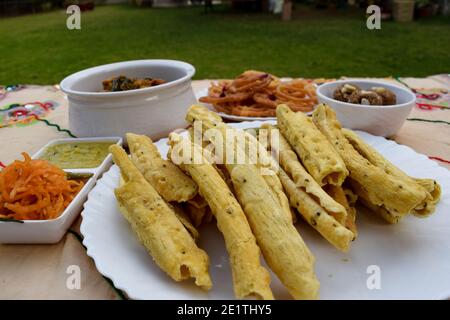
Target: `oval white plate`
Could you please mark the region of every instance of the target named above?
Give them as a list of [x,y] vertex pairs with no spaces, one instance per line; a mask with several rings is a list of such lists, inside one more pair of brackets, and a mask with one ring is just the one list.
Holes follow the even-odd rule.
[[[408,147],[362,132],[358,132],[363,139],[372,145],[388,159],[412,176],[437,179],[443,190],[442,198],[435,213],[426,220],[408,216],[397,225],[389,225],[366,212],[359,211],[357,218],[359,237],[353,244],[349,254],[340,253],[329,244],[313,229],[304,223],[299,223],[297,227],[316,258],[316,272],[321,284],[320,294],[322,299],[435,299],[447,297],[450,287],[450,175],[449,171]],[[118,185],[119,169],[114,165],[97,183],[85,204],[81,228],[88,255],[93,258],[99,272],[112,280],[116,287],[126,292],[129,297],[135,299],[234,299],[232,281],[227,253],[221,235],[213,222],[201,228],[199,246],[207,251],[210,257],[210,271],[214,287],[208,292],[204,292],[189,281],[178,283],[172,280],[157,267],[131,230],[129,225],[119,212],[113,192]],[[288,299],[289,295],[274,274],[272,274],[272,289],[277,299]],[[232,126],[241,128],[258,127],[262,122],[243,122]],[[166,154],[167,148],[165,139],[156,142],[162,154]]]

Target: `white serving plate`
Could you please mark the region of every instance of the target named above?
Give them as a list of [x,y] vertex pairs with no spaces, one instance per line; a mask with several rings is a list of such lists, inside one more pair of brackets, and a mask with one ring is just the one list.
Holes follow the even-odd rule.
[[[449,171],[410,148],[385,139],[362,132],[357,132],[361,137],[401,169],[413,176],[436,179],[442,187],[442,198],[434,214],[425,220],[409,216],[396,225],[389,225],[366,212],[359,211],[357,221],[359,236],[348,254],[339,252],[306,223],[298,223],[297,227],[308,246],[316,257],[316,272],[321,284],[320,295],[322,299],[444,299],[450,296],[450,175]],[[210,272],[214,287],[208,292],[204,292],[189,281],[177,283],[160,270],[137,239],[127,222],[119,212],[113,192],[118,185],[119,171],[118,166],[112,166],[90,193],[84,209],[81,228],[88,255],[93,258],[99,272],[111,279],[116,287],[124,291],[131,299],[234,299],[229,259],[222,236],[213,223],[201,228],[199,246],[208,252],[210,259]],[[367,286],[370,268],[374,265],[380,268],[381,289],[370,290]],[[272,289],[277,299],[290,299],[289,294],[272,272]],[[242,128],[259,127],[261,122],[232,123],[233,127]],[[167,154],[166,138],[156,143],[161,153]]]
[[[98,167],[82,169],[74,168],[63,169],[64,171],[74,173],[93,174],[69,205],[58,218],[50,220],[25,220],[21,223],[0,221],[0,243],[9,244],[40,244],[55,243],[59,242],[80,212],[89,192],[94,186],[96,181],[101,175],[106,170],[112,165],[112,156],[109,154]],[[39,158],[47,147],[57,144],[68,142],[109,142],[122,145],[122,138],[118,137],[103,137],[99,138],[79,138],[57,139],[50,141],[31,157],[34,159]]]

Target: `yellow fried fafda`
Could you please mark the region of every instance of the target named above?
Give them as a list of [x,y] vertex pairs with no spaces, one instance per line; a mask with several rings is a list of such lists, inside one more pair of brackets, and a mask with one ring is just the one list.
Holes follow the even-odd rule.
[[427,196],[422,203],[411,211],[412,214],[419,217],[425,217],[434,212],[436,205],[440,201],[441,190],[440,186],[434,179],[427,179],[413,178],[409,176],[386,159],[373,148],[362,140],[357,134],[350,130],[346,129],[341,129],[347,139],[358,152],[360,154],[368,160],[374,165],[384,170],[387,174],[398,177],[399,179],[403,179],[411,184],[417,183],[428,192]]
[[158,150],[149,137],[142,135],[127,133],[126,136],[130,150],[131,159],[134,164],[144,176],[164,199],[166,202],[184,202],[193,198],[197,193],[197,185],[177,167],[169,161],[162,158]]
[[175,203],[175,202],[170,204],[170,205],[173,209],[174,212],[178,219],[183,225],[196,242],[197,241],[198,241],[200,237],[200,235],[198,231],[191,221],[190,217],[188,215],[185,211],[181,204]]
[[271,194],[271,190],[261,175],[260,171],[256,166],[249,164],[227,165],[236,194],[249,222],[253,232],[268,264],[295,299],[317,299],[319,292],[319,284],[314,271],[314,258],[295,227],[286,217],[280,204]]
[[[319,284],[314,271],[314,258],[292,222],[290,211],[286,211],[273,190],[262,174],[262,169],[251,163],[240,164],[233,162],[224,164],[231,178],[237,198],[243,209],[258,244],[267,263],[295,299],[317,299],[319,294]],[[228,127],[209,114],[212,113],[202,106],[193,106],[188,111],[187,120],[192,122],[198,120],[202,120],[203,129],[216,128],[223,133]],[[222,149],[226,156],[230,154],[236,155],[236,144],[223,142]],[[210,141],[215,144],[218,141]]]
[[123,149],[115,144],[109,148],[115,162],[119,167],[125,183],[114,191],[121,212],[130,224],[133,230],[137,234],[140,241],[150,254],[158,266],[174,280],[179,281],[194,278],[196,285],[208,291],[213,285],[208,271],[209,265],[208,255],[196,245],[193,239],[183,225],[178,219],[171,207],[167,204],[133,164]]
[[250,151],[247,149],[252,149],[255,151],[251,154],[257,154],[259,158],[257,162],[257,166],[265,171],[263,178],[269,186],[271,190],[271,195],[276,198],[282,207],[286,218],[293,223],[293,217],[290,208],[289,201],[283,191],[283,188],[280,180],[277,174],[278,169],[276,164],[265,148],[258,141],[254,136],[244,131],[235,129],[225,124],[222,120],[220,116],[201,105],[192,105],[189,109],[186,116],[186,120],[191,123],[195,123],[197,121],[201,122],[203,130],[214,129],[219,130],[225,138],[228,130],[232,131],[236,137],[238,137],[247,143],[245,152]]
[[[274,144],[270,145],[271,149],[277,153],[282,169],[280,169],[280,179],[289,198],[292,207],[296,208],[303,218],[327,240],[338,249],[345,252],[348,251],[351,242],[355,237],[352,230],[347,229],[347,211],[345,207],[336,201],[325,192],[304,168],[297,158],[297,156],[283,136],[279,136],[278,145]],[[262,128],[268,129],[270,133],[275,129],[271,126],[263,124]],[[331,186],[338,188],[342,187]]]
[[356,210],[355,206],[358,196],[351,190],[342,186],[326,185],[324,189],[330,197],[334,199],[337,203],[341,204],[346,210],[347,216],[343,224],[346,228],[353,232],[354,240],[358,234],[356,224]]
[[348,171],[342,159],[329,142],[313,123],[310,118],[301,112],[293,112],[287,105],[279,105],[276,110],[278,125],[281,132],[298,155],[306,169],[321,186],[329,184],[340,186],[348,175]]
[[179,135],[172,133],[170,137],[171,148],[169,156],[173,150],[182,158],[185,152],[190,153],[191,159],[198,159],[197,164],[189,161],[177,163],[183,171],[189,174],[199,187],[199,193],[207,202],[217,220],[217,225],[224,237],[227,250],[229,254],[235,294],[238,299],[253,296],[265,299],[274,299],[270,287],[270,273],[260,265],[260,250],[243,211],[239,204],[225,182],[212,164],[203,156],[201,147],[186,139],[182,139]]
[[[350,172],[349,180],[353,191],[357,194],[362,203],[377,213],[389,223],[396,223],[408,213],[418,213],[429,205],[433,208],[433,197],[428,190],[419,184],[416,180],[409,178],[372,149],[353,136],[348,135],[350,142],[346,137],[334,112],[329,106],[322,104],[313,112],[313,121],[341,156]],[[436,185],[436,189],[440,188]]]

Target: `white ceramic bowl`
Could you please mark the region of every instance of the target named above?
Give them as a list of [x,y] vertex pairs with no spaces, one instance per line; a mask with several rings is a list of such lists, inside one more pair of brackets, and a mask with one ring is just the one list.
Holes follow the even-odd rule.
[[[321,85],[316,89],[319,103],[325,103],[332,107],[335,111],[338,119],[341,123],[343,127],[365,131],[375,135],[387,137],[391,136],[398,132],[401,127],[410,113],[415,104],[416,98],[414,94],[408,89],[385,82],[365,80],[339,80]],[[388,106],[372,106],[347,103],[333,99],[333,93],[336,88],[345,83],[354,84],[358,86],[362,89],[368,89],[372,87],[384,87],[394,92],[397,99],[397,104]]]
[[[69,103],[69,122],[70,130],[79,137],[106,136],[120,136],[124,137],[125,133],[130,132],[147,135],[154,139],[165,136],[174,129],[186,127],[184,115],[188,107],[197,101],[191,86],[191,79],[195,72],[195,68],[188,63],[172,60],[137,60],[103,65],[81,71],[73,74],[64,79],[60,84],[61,90],[67,94]],[[168,82],[154,87],[118,92],[102,92],[102,81],[119,75],[123,75],[133,78],[143,78],[148,77],[164,79]]]

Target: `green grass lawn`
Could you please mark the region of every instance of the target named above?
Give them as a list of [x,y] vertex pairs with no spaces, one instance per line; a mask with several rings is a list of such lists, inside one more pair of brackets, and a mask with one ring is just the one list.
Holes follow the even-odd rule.
[[206,78],[232,77],[247,69],[260,69],[282,76],[326,77],[353,76],[424,76],[432,74],[450,72],[450,18],[437,18],[403,24],[392,22],[382,22],[382,30],[367,30],[363,13],[338,12],[331,15],[324,12],[297,12],[293,21],[286,23],[271,15],[234,13],[222,8],[211,14],[204,14],[202,7],[166,9],[141,9],[125,5],[97,7],[94,11],[82,14],[82,30],[72,31],[65,28],[67,15],[62,11],[0,19],[0,84],[22,83],[55,84],[72,72],[92,66],[124,60],[158,58],[180,59],[192,63],[197,69],[196,79]]

